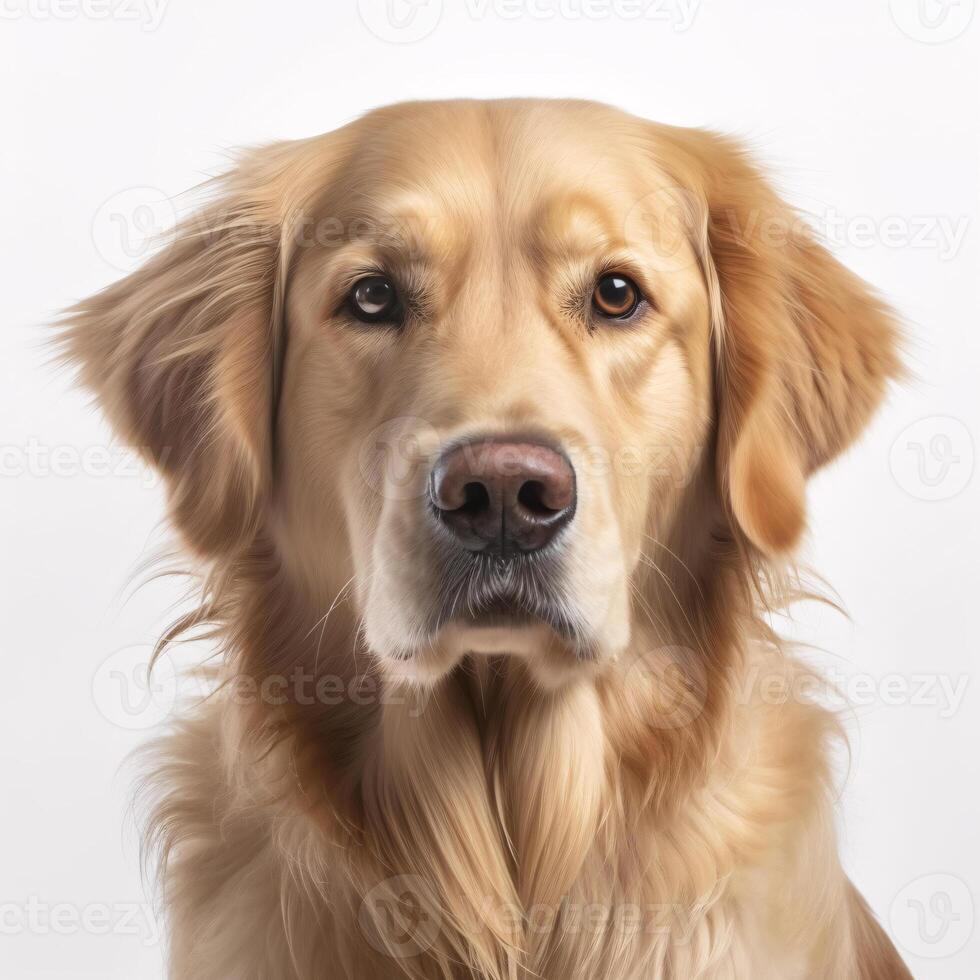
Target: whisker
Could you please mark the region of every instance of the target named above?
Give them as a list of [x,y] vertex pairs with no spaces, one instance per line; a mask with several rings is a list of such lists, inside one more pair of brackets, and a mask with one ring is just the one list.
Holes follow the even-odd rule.
[[642,536],[653,542],[656,546],[662,549],[670,555],[681,567],[686,572],[697,589],[702,598],[704,597],[700,582],[688,565],[681,559],[679,555],[662,542],[653,536],[642,531]]
[[310,631],[307,635],[307,638],[316,626],[320,624],[320,632],[314,659],[313,672],[315,677],[317,673],[320,651],[327,622],[331,614],[356,577],[356,573],[347,580],[338,592],[329,608],[322,618]]

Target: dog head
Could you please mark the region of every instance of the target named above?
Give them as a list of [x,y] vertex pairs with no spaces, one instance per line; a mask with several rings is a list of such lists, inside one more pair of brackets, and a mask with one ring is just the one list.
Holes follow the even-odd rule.
[[166,475],[173,519],[188,545],[205,558],[224,561],[262,535],[273,542],[295,589],[323,610],[349,588],[368,646],[388,672],[415,680],[440,677],[469,653],[521,655],[537,678],[548,683],[616,657],[636,635],[654,546],[677,552],[696,573],[705,544],[721,536],[766,559],[790,553],[805,527],[805,479],[857,436],[898,368],[893,320],[871,292],[817,243],[734,143],[708,133],[658,126],[591,103],[507,101],[409,104],[377,111],[331,135],[254,152],[223,182],[219,198],[144,267],[75,310],[66,338],[69,351],[117,427]]

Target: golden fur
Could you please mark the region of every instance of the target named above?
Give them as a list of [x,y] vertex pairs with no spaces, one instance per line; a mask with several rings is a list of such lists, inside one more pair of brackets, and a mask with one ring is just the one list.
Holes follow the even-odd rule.
[[[405,104],[377,111],[332,134],[250,152],[220,184],[215,201],[142,268],[69,312],[64,348],[118,430],[166,476],[173,524],[205,570],[202,605],[162,641],[205,628],[221,641],[215,691],[156,746],[148,843],[158,852],[170,921],[172,977],[199,980],[386,977],[577,980],[878,978],[909,975],[841,868],[836,852],[829,749],[837,733],[833,716],[799,693],[805,672],[765,625],[764,612],[787,596],[787,561],[805,526],[805,479],[855,439],[899,371],[894,320],[883,304],[814,240],[735,142],[705,132],[658,126],[593,103],[525,100]],[[471,432],[545,431],[565,445],[578,470],[580,504],[568,536],[567,600],[580,620],[588,657],[546,627],[423,630],[435,583],[418,490],[436,447]],[[420,297],[402,332],[353,325],[339,307],[356,276],[382,267]],[[629,273],[653,300],[640,325],[591,329],[579,300],[608,268]],[[397,480],[372,449],[393,434],[405,467]],[[301,696],[292,676],[333,684],[340,697]]]

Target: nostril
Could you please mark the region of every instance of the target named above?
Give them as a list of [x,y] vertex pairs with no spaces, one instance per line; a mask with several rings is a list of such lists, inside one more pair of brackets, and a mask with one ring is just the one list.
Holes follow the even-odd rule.
[[528,480],[522,484],[517,495],[517,500],[523,509],[535,517],[549,517],[559,512],[562,508],[550,507],[546,501],[548,495],[545,484],[537,480]]
[[463,489],[463,503],[458,510],[465,514],[476,515],[488,509],[491,501],[489,492],[484,484],[474,481],[466,484]]

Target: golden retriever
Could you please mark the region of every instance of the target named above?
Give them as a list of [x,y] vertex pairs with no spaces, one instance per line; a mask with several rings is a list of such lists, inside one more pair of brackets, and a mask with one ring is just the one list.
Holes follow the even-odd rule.
[[380,109],[331,134],[250,151],[220,184],[212,203],[139,270],[68,312],[64,350],[119,432],[164,474],[173,524],[202,571],[202,603],[160,642],[205,631],[220,641],[212,691],[156,745],[147,846],[158,855],[169,916],[171,976],[193,980],[391,977],[574,980],[893,978],[910,975],[841,867],[835,845],[831,751],[839,734],[833,714],[806,695],[808,671],[782,647],[766,616],[794,595],[791,555],[805,527],[805,479],[854,440],[900,371],[897,327],[887,307],[818,243],[736,143],[708,132],[660,126],[590,102],[512,100],[415,103]]

